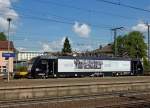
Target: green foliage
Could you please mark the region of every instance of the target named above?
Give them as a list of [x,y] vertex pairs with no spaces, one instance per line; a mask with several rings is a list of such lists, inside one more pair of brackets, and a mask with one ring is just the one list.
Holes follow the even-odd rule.
[[146,58],[144,56],[143,60],[144,70],[146,72],[150,72],[150,64]]
[[2,32],[0,32],[0,41],[6,41],[7,40],[6,35]]
[[144,41],[144,37],[142,33],[136,31],[129,33],[129,34],[127,38],[127,42],[126,46],[128,51],[129,56],[133,58],[141,58],[146,57],[146,53],[147,47],[146,43]]
[[132,31],[134,32],[130,32],[129,34],[122,36],[118,36],[117,39],[117,46],[118,56],[122,56],[121,57],[126,55],[127,56],[131,58],[141,58],[146,57],[146,53],[147,47],[145,41],[144,43],[144,38],[143,34],[137,31]]
[[[118,36],[117,39],[117,55],[121,56],[121,57],[125,55],[126,53],[126,45],[125,47],[126,43],[126,36],[122,37],[123,36]],[[114,45],[113,46],[113,50],[115,54],[115,52]]]
[[27,67],[25,66],[17,66],[16,69],[16,71],[21,72],[26,72],[27,71]]
[[68,38],[66,37],[62,50],[62,53],[71,53],[72,51],[70,43]]

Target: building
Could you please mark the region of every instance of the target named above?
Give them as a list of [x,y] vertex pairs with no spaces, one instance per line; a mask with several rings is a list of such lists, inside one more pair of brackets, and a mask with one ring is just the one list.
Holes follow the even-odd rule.
[[106,56],[113,57],[114,56],[113,51],[112,44],[107,44],[106,46],[102,47],[99,48],[91,52],[94,53],[95,55],[102,56]]
[[27,61],[33,58],[34,57],[40,56],[44,54],[44,52],[36,51],[19,51],[17,54],[17,59],[16,57],[17,61]]
[[8,45],[10,45],[9,49],[9,53],[14,53],[15,49],[12,41],[0,41],[0,76],[4,75],[9,69],[10,74],[14,73],[13,72],[13,63],[14,59],[15,58],[11,57],[9,59],[2,56],[4,52],[5,53],[8,53]]

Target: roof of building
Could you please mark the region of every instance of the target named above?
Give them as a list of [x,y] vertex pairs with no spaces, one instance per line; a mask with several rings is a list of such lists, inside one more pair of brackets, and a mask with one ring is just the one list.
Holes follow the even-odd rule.
[[14,46],[12,41],[4,41],[0,41],[0,50],[8,50],[8,43],[10,42],[10,50],[15,50]]
[[105,46],[100,49],[98,49],[94,50],[94,52],[107,53],[112,53],[113,52],[112,48],[112,44],[109,44]]
[[18,51],[18,53],[45,53],[42,51]]

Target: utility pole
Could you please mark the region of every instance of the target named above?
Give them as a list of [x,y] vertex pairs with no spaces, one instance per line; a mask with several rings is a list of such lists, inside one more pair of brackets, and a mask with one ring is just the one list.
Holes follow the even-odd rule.
[[118,52],[117,45],[117,39],[116,41],[117,35],[117,30],[120,30],[124,28],[125,27],[116,27],[118,28],[114,28],[110,30],[114,31],[114,43],[115,53],[114,55],[116,58],[117,54],[117,50]]
[[[8,44],[8,53],[10,53],[10,39],[9,41],[10,33],[10,23],[12,19],[11,18],[7,18],[8,24],[8,40],[7,38]],[[7,73],[7,80],[9,83],[10,77],[9,73],[10,74],[9,70],[10,72],[10,67],[9,62],[10,64],[9,60],[9,56],[8,58],[8,62]]]
[[150,26],[148,22],[146,24],[148,28],[148,43],[147,41],[148,45],[148,54],[147,52],[148,56],[148,62],[150,62]]

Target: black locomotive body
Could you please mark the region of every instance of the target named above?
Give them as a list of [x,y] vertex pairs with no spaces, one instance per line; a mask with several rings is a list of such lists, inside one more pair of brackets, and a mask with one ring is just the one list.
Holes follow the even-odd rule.
[[30,74],[29,74],[31,78],[39,78],[58,77],[76,77],[95,76],[110,76],[129,75],[141,75],[143,72],[143,67],[141,61],[138,59],[127,59],[123,58],[97,57],[59,57],[43,56],[39,56],[37,57],[32,59],[29,64],[28,70]]

